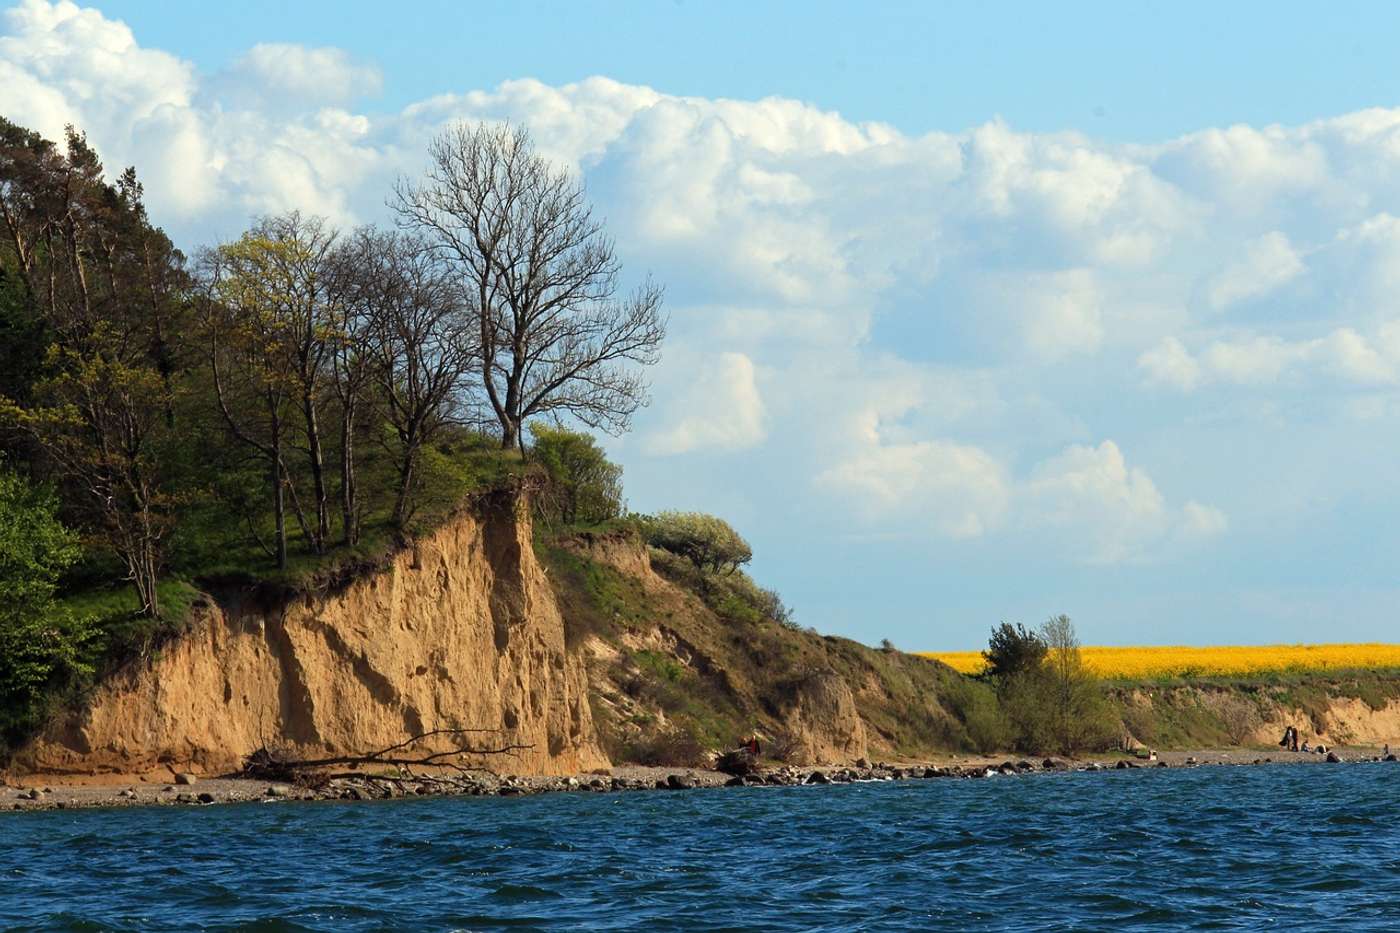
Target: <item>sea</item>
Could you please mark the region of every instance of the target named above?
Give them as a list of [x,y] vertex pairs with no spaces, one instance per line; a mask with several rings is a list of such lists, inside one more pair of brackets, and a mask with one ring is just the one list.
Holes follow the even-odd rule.
[[1400,765],[1379,763],[1151,769],[779,788],[726,788],[615,794],[563,793],[521,798],[447,798],[335,803],[288,802],[0,814],[0,929],[149,931],[620,930],[844,931],[849,930],[1400,930]]

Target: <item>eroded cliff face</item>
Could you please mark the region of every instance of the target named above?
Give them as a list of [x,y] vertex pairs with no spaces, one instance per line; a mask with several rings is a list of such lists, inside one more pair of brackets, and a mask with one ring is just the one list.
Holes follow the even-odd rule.
[[[52,725],[16,757],[15,766],[34,771],[148,773],[182,769],[210,775],[234,771],[259,747],[279,747],[302,759],[358,754],[393,745],[415,735],[442,729],[481,729],[470,740],[477,747],[529,746],[507,755],[473,760],[498,770],[544,774],[577,772],[608,764],[595,738],[583,663],[567,654],[559,608],[533,552],[528,511],[518,498],[461,515],[395,557],[386,570],[365,576],[332,594],[268,600],[251,591],[226,596],[204,613],[194,632],[166,646],[157,659],[104,683],[85,708]],[[441,736],[424,739],[413,752],[451,749],[459,739]]]

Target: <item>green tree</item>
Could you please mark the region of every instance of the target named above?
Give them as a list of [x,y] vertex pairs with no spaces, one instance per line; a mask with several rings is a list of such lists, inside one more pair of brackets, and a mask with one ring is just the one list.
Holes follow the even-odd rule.
[[529,428],[533,441],[531,456],[544,467],[549,479],[548,487],[540,498],[539,507],[546,520],[566,524],[582,523],[594,524],[618,517],[623,513],[621,467],[611,462],[593,437],[585,433],[533,422]]
[[697,569],[717,573],[732,573],[752,558],[752,551],[748,543],[725,521],[717,517],[697,512],[664,511],[644,518],[643,529],[649,544],[689,560]]
[[1037,633],[1026,629],[1024,625],[1004,622],[992,630],[987,649],[982,653],[986,663],[984,675],[996,679],[1006,678],[1037,669],[1045,658],[1047,649],[1045,643]]
[[1041,628],[1040,637],[1046,647],[1044,666],[1045,696],[1045,710],[1052,742],[1057,750],[1066,755],[1104,743],[1111,733],[1107,706],[1098,680],[1084,665],[1079,641],[1070,618],[1062,614],[1051,618]]
[[90,674],[89,649],[96,632],[94,622],[61,609],[53,600],[59,576],[80,556],[77,536],[57,520],[58,501],[51,491],[34,487],[14,471],[0,465],[0,728],[10,740],[33,725],[40,716],[43,700],[54,685],[67,677]]
[[121,557],[146,615],[159,615],[156,583],[164,561],[164,541],[172,521],[168,471],[162,450],[174,426],[176,382],[181,366],[176,343],[184,318],[187,280],[181,255],[147,217],[134,170],[125,170],[114,186],[104,181],[102,163],[81,134],[69,127],[64,151],[33,134],[0,119],[0,215],[5,236],[0,245],[0,264],[15,274],[24,314],[49,342],[40,378],[17,395],[0,397],[0,420],[24,430],[69,495],[68,504],[82,509],[87,531]]
[[[263,219],[236,241],[206,252],[201,265],[207,292],[205,329],[219,410],[233,436],[266,462],[276,527],[275,555],[280,569],[287,567],[286,493],[304,535],[315,553],[323,554],[330,538],[329,491],[323,433],[323,408],[332,391],[336,349],[344,317],[335,283],[335,251],[338,234],[321,220],[294,213]],[[293,450],[304,452],[311,477],[311,518],[303,511],[289,462]]]

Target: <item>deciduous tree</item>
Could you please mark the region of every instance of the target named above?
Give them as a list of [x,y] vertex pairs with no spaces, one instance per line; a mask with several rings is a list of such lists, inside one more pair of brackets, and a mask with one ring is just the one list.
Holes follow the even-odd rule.
[[625,430],[634,411],[648,400],[638,367],[656,363],[665,331],[661,287],[648,279],[627,295],[619,297],[620,263],[600,221],[594,217],[579,180],[537,154],[525,130],[508,126],[457,125],[431,142],[429,171],[421,182],[401,181],[394,204],[402,223],[426,236],[440,257],[453,264],[474,313],[477,332],[475,367],[486,399],[500,426],[503,448],[520,444],[522,427],[530,417],[551,414],[572,416],[588,426],[614,432]]

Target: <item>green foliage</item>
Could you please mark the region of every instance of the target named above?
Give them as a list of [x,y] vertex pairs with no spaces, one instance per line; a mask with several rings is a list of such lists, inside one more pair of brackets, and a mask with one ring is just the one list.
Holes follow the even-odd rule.
[[961,678],[952,684],[946,696],[951,709],[965,730],[967,748],[983,755],[1008,747],[1011,737],[1011,726],[994,690],[989,684],[969,678]]
[[993,678],[1014,676],[1039,667],[1046,656],[1047,646],[1037,633],[1027,630],[1024,625],[1003,622],[993,630],[987,648],[983,653],[986,663],[984,675]]
[[750,546],[728,523],[718,517],[696,512],[664,511],[640,519],[644,537],[650,545],[689,560],[698,570],[714,573],[732,573],[753,558]]
[[590,434],[534,422],[530,427],[533,443],[529,451],[530,458],[542,466],[549,482],[535,500],[537,514],[549,525],[596,525],[620,517],[624,512],[621,467],[608,461],[604,452]]
[[49,491],[31,486],[16,472],[0,467],[0,731],[7,743],[36,723],[48,695],[66,680],[91,673],[90,647],[97,634],[92,618],[60,607],[54,599],[59,577],[79,556],[77,537],[57,520],[57,498]]
[[620,631],[636,627],[653,617],[646,592],[636,580],[625,576],[609,565],[587,559],[558,544],[537,542],[537,552],[547,567],[561,606],[564,623],[566,645],[571,648],[581,643],[593,634],[609,642],[617,642]]
[[[986,655],[996,693],[1004,734],[1014,748],[1027,753],[1051,752],[1069,755],[1082,751],[1107,749],[1115,739],[1121,722],[1106,699],[1101,682],[1084,666],[1078,641],[1069,617],[1062,615],[1050,619],[1037,633],[1005,623],[994,629]],[[989,714],[982,712],[983,727],[991,734],[998,727]]]

